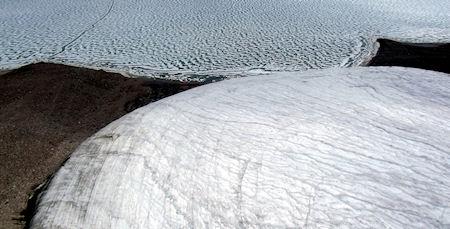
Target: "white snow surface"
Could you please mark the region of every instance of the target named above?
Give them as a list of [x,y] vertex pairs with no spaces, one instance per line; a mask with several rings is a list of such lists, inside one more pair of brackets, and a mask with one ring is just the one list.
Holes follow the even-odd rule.
[[152,77],[163,77],[186,80],[198,80],[215,77],[235,77],[256,69],[267,71],[290,71],[356,65],[374,52],[374,38],[382,37],[421,42],[450,41],[450,1],[446,0],[235,0],[79,0],[1,0],[0,5],[0,68],[11,68],[37,61],[44,61],[86,66]]
[[417,69],[378,67],[305,71],[301,73],[281,73],[228,80],[196,88],[156,102],[135,111],[114,122],[84,142],[57,173],[42,196],[32,223],[33,228],[181,228],[290,227],[315,228],[450,228],[450,75]]

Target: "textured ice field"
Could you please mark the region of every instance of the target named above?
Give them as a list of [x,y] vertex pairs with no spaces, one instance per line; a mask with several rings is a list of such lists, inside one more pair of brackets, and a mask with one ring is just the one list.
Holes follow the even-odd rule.
[[83,143],[57,173],[43,194],[32,223],[35,228],[325,228],[450,228],[450,76],[446,74],[414,69],[380,67],[376,68],[347,68],[296,73],[273,73],[269,76],[256,76],[230,80],[199,87],[153,103],[135,111],[114,122]]
[[390,37],[420,41],[450,41],[450,1],[446,0],[224,0],[44,0],[1,0],[0,5],[0,68],[9,68],[40,60],[59,62],[119,70],[141,75],[168,74],[176,78],[187,77],[176,73],[193,74],[195,78],[208,73],[229,76],[256,69],[289,71],[356,64],[371,51],[374,37]]

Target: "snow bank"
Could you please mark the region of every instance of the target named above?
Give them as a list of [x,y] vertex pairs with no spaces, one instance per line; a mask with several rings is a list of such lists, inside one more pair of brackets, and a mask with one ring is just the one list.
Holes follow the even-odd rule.
[[83,143],[55,176],[42,197],[32,223],[33,227],[120,228],[170,228],[261,227],[442,228],[450,226],[450,75],[415,69],[378,67],[374,68],[336,69],[290,74],[283,73],[230,80],[204,86],[164,99],[135,111],[111,124]]

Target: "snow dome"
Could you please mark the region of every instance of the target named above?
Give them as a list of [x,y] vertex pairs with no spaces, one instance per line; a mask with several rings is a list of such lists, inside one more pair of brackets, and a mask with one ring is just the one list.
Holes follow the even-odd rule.
[[112,123],[84,142],[56,174],[40,197],[36,213],[31,223],[33,227],[135,228],[300,227],[442,228],[450,225],[450,77],[446,74],[415,69],[379,67],[371,68],[335,69],[294,73],[280,73],[229,80],[196,88],[159,101],[137,110]]

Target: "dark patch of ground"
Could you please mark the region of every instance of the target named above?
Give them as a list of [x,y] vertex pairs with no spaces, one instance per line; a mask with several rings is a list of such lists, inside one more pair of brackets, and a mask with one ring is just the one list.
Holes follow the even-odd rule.
[[380,45],[378,52],[374,58],[368,63],[368,66],[399,66],[420,68],[424,69],[437,71],[441,72],[450,73],[450,44],[440,43],[403,43],[385,39],[379,39],[378,41]]
[[119,74],[55,64],[38,63],[0,74],[0,228],[24,227],[24,215],[20,213],[26,208],[28,198],[33,189],[44,182],[48,176],[54,173],[82,141],[92,135],[112,121],[137,108],[160,99],[200,85],[196,83],[185,83],[174,81],[169,81],[127,78]]

